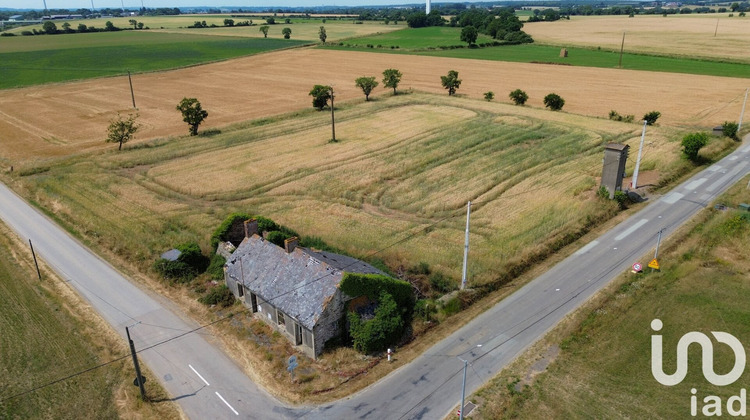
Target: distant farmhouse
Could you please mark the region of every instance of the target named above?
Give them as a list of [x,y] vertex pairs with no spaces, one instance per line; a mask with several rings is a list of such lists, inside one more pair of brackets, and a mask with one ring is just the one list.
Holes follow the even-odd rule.
[[342,334],[340,322],[347,309],[347,304],[355,299],[342,293],[339,288],[344,272],[370,274],[384,274],[372,266],[357,259],[333,253],[316,251],[298,246],[298,238],[286,239],[284,249],[258,236],[258,221],[245,221],[245,238],[227,260],[225,268],[225,280],[228,287],[252,312],[280,331],[301,351],[312,358],[317,358],[322,352],[327,341]]

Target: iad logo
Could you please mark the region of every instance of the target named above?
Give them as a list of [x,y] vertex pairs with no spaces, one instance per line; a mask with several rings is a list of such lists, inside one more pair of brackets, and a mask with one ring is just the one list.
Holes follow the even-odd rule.
[[[688,369],[688,348],[690,344],[697,343],[702,347],[702,369],[704,377],[713,385],[722,386],[730,385],[739,379],[744,371],[746,364],[746,354],[742,343],[734,336],[725,332],[710,332],[718,342],[726,344],[732,349],[735,355],[735,364],[730,372],[721,376],[714,372],[713,344],[708,336],[702,333],[693,331],[682,336],[677,345],[677,362],[676,373],[668,375],[663,372],[663,356],[662,335],[652,335],[652,373],[655,379],[660,383],[667,386],[672,386],[680,383],[686,377]],[[651,328],[657,332],[662,329],[663,323],[658,319],[654,319],[651,323]]]
[[[687,333],[680,338],[677,347],[677,361],[675,374],[666,374],[663,370],[663,344],[661,335],[652,335],[651,341],[652,353],[651,367],[654,378],[660,383],[666,386],[675,386],[684,380],[688,371],[688,349],[690,345],[695,343],[700,345],[702,357],[702,371],[706,380],[715,386],[724,386],[732,384],[738,380],[744,372],[746,364],[746,352],[741,342],[735,337],[729,333],[712,331],[711,335],[720,343],[728,345],[734,353],[735,361],[733,368],[727,373],[722,375],[716,374],[714,370],[714,348],[711,339],[705,334],[693,331]],[[746,416],[746,390],[741,388],[739,396],[733,396],[727,399],[726,406],[726,413],[732,416]],[[702,414],[709,416],[722,416],[722,402],[720,397],[710,395],[703,398]],[[697,391],[694,387],[691,391],[690,403],[692,416],[696,416],[698,411]],[[663,323],[658,319],[654,319],[651,323],[651,328],[658,333],[663,327]]]

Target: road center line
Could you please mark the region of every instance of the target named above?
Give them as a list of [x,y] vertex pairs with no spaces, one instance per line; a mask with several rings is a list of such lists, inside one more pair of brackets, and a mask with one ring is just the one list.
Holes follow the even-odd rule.
[[684,197],[684,195],[673,191],[665,196],[662,200],[665,203],[669,204],[673,204],[679,200]]
[[190,369],[207,385],[205,386],[210,386],[210,384],[197,372],[195,368],[191,367],[193,366],[189,364]]
[[685,186],[686,190],[694,190],[708,180],[706,179],[708,178],[702,178],[692,181]]
[[716,172],[723,168],[722,167],[718,165],[714,165],[708,168],[709,173],[710,172]]
[[233,411],[235,415],[239,416],[239,414],[224,398],[217,392],[214,393]]
[[706,188],[706,191],[711,192],[715,190],[720,186],[727,182],[738,173],[746,166],[747,162],[743,161],[735,166],[735,168],[727,173],[722,177],[718,180]]
[[634,232],[648,222],[648,219],[641,219],[641,220],[637,222],[631,226],[626,230],[619,235],[615,237],[614,241],[619,241],[625,238]]
[[596,246],[599,242],[596,240],[594,240],[580,249],[573,254],[576,255],[581,255],[587,252]]

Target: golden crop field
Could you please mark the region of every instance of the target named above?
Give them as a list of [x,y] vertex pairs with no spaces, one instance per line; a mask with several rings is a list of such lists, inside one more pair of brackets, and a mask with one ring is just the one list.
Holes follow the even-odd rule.
[[665,17],[658,15],[637,15],[632,18],[625,16],[572,16],[570,20],[561,20],[553,22],[526,23],[523,29],[533,37],[536,42],[564,46],[581,46],[619,51],[625,34],[624,48],[625,52],[637,52],[651,54],[683,56],[693,58],[704,58],[718,60],[730,60],[750,63],[748,48],[750,44],[750,26],[747,19],[722,13],[716,14],[672,15]]
[[[594,195],[600,177],[603,144],[613,141],[625,142],[635,149],[640,138],[640,125],[443,95],[407,94],[344,106],[337,111],[337,140],[331,144],[330,113],[312,111],[240,126],[207,137],[177,138],[130,149],[67,158],[14,179],[22,189],[30,191],[34,200],[74,227],[88,239],[147,269],[157,255],[177,243],[197,239],[206,247],[211,231],[233,210],[265,215],[306,235],[318,237],[355,255],[366,256],[403,238],[408,240],[377,255],[394,266],[424,262],[455,279],[459,278],[466,201],[474,202],[472,220],[472,251],[469,271],[473,282],[483,283],[499,277],[509,265],[534,261],[559,246],[561,238],[582,231],[614,214],[614,204],[601,202]],[[667,127],[652,127],[642,166],[667,171],[680,160],[674,129]]]
[[[460,96],[479,99],[485,91],[494,90],[498,102],[510,103],[507,93],[519,87],[529,94],[528,105],[532,108],[544,108],[543,97],[551,91],[561,95],[566,102],[563,113],[547,112],[545,118],[563,121],[585,115],[606,119],[610,109],[639,118],[646,112],[657,110],[662,113],[659,124],[707,130],[725,121],[735,120],[740,113],[746,80],[730,78],[622,70],[385,54],[303,48],[270,53],[173,71],[133,75],[132,79],[142,127],[136,135],[138,141],[184,134],[188,131],[175,107],[182,97],[197,97],[210,114],[201,129],[215,129],[242,121],[278,115],[302,109],[311,109],[311,99],[308,93],[314,84],[331,84],[336,88],[337,103],[364,101],[362,93],[354,84],[354,78],[371,74],[380,80],[382,69],[397,68],[404,74],[399,90],[414,90],[445,94],[439,79],[451,69],[457,70],[463,82],[458,92]],[[118,113],[132,112],[128,77],[113,77],[70,83],[0,91],[0,132],[4,133],[0,146],[0,166],[21,165],[27,161],[110,148],[104,141],[108,122]],[[372,93],[375,99],[391,93],[382,84]],[[606,120],[592,119],[590,125],[606,124]],[[515,112],[526,113],[527,108],[519,109]]]
[[[252,17],[232,17],[228,15],[181,15],[177,16],[144,16],[72,20],[68,22],[74,30],[80,24],[100,28],[104,28],[107,21],[111,21],[118,28],[133,28],[129,21],[133,19],[146,25],[151,32],[180,33],[195,35],[228,36],[239,37],[264,37],[258,27],[266,24],[265,17],[256,16]],[[270,26],[268,38],[283,38],[282,29],[287,27],[292,30],[291,39],[319,42],[318,32],[321,25],[325,27],[328,42],[354,37],[383,33],[405,28],[407,23],[385,25],[383,22],[365,21],[360,24],[355,24],[353,20],[333,20],[329,18],[323,23],[321,18],[314,18],[302,20],[293,19],[291,24],[284,23],[284,17],[280,15],[276,17],[276,24]],[[253,26],[246,26],[224,27],[224,19],[231,19],[236,22],[247,21],[252,21]],[[34,29],[42,30],[42,25],[34,25],[10,29],[9,32],[18,33]],[[216,25],[216,28],[187,28],[197,21],[204,22],[208,25]],[[66,21],[55,21],[58,28]]]

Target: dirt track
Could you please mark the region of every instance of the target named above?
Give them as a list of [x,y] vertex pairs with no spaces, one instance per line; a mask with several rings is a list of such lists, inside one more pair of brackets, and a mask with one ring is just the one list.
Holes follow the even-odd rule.
[[[333,84],[340,102],[364,97],[354,85],[355,77],[366,75],[380,76],[382,70],[390,67],[397,68],[404,74],[400,90],[413,89],[444,94],[439,77],[451,69],[459,71],[463,83],[458,91],[461,95],[480,99],[486,91],[493,90],[498,101],[508,101],[507,92],[520,87],[530,95],[528,106],[543,107],[542,99],[547,93],[556,92],[566,100],[564,112],[592,115],[605,118],[611,109],[638,117],[651,110],[662,112],[661,124],[700,126],[707,129],[726,120],[735,120],[739,115],[746,79],[741,79],[534,64],[527,64],[312,49],[308,48],[277,52],[213,64],[166,72],[135,75],[133,81],[142,127],[137,136],[139,140],[187,133],[187,127],[174,107],[184,97],[197,97],[210,115],[201,129],[223,126],[234,122],[279,114],[311,106],[309,91],[314,84]],[[0,92],[0,158],[11,164],[25,160],[65,155],[79,151],[114,146],[103,143],[108,122],[117,112],[128,113],[132,107],[127,76],[4,91]],[[376,90],[375,97],[391,91],[380,86]]]

